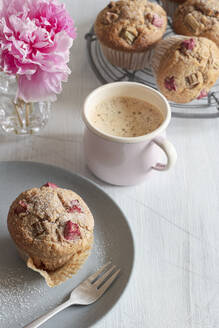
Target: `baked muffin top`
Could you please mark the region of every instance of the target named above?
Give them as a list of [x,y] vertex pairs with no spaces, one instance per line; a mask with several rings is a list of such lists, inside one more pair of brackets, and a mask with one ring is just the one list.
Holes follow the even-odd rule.
[[[215,43],[208,39],[195,37],[191,38],[186,37],[181,39],[176,38],[176,42],[163,54],[157,73],[157,82],[160,90],[168,99],[178,103],[184,103],[189,102],[196,98],[200,99],[205,96],[216,81],[219,76],[219,50],[215,44]],[[168,39],[161,41],[163,43],[168,43]]]
[[202,36],[210,39],[219,45],[219,0],[187,0],[184,4],[180,5],[176,11],[174,18],[173,24],[174,30],[177,33],[186,35],[191,36]]
[[107,7],[98,14],[95,24],[95,32],[100,42],[112,49],[134,52],[142,52],[149,46],[161,39],[166,29],[167,21],[167,17],[165,11],[157,4],[148,2],[147,0],[128,0],[126,1],[116,1],[118,2],[111,1]]
[[63,255],[71,253],[77,248],[78,244],[83,244],[84,240],[88,240],[92,237],[94,224],[93,217],[89,209],[81,197],[71,190],[62,189],[51,183],[48,183],[40,188],[34,188],[21,193],[11,205],[8,216],[8,227],[12,237],[17,245],[28,253],[33,255],[42,252],[44,256],[57,256],[57,254]]

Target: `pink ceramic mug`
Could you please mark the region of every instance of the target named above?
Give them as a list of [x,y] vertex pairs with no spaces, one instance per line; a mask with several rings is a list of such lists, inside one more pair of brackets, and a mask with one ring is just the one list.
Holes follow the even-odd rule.
[[[100,179],[112,184],[119,185],[133,185],[141,182],[151,173],[155,170],[164,171],[169,170],[176,163],[177,155],[174,147],[165,137],[165,132],[171,118],[171,110],[168,102],[165,97],[155,90],[145,85],[133,82],[115,82],[100,87],[89,94],[84,103],[83,117],[86,127],[84,133],[84,146],[86,162],[90,170]],[[148,134],[137,137],[118,137],[107,134],[101,131],[91,124],[89,114],[91,109],[104,100],[118,96],[126,96],[138,98],[144,100],[160,109],[164,116],[164,120],[160,127]],[[162,151],[166,154],[167,160],[166,165],[159,162]]]

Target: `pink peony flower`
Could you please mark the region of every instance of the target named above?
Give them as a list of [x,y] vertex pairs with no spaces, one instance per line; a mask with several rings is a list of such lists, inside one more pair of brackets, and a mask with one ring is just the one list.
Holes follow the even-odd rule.
[[25,102],[31,102],[45,100],[55,101],[56,95],[62,91],[62,81],[67,81],[68,76],[71,72],[67,65],[69,58],[69,51],[76,36],[76,31],[73,21],[67,12],[64,5],[59,3],[55,0],[3,0],[0,12],[0,68],[5,72],[9,74],[16,74],[18,78],[18,97],[22,98]]

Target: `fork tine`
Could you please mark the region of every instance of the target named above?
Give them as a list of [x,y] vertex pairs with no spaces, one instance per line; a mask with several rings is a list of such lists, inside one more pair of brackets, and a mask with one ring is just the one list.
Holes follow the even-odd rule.
[[103,266],[96,272],[93,274],[89,276],[87,280],[91,283],[97,278],[98,278],[99,275],[103,272],[105,268],[109,266],[111,263],[111,261],[108,262]]
[[111,285],[117,277],[120,271],[120,269],[118,269],[103,285],[99,288],[99,292],[101,296]]
[[102,276],[101,274],[101,277],[96,280],[96,281],[93,285],[97,287],[98,288],[107,278],[110,274],[116,267],[114,264],[113,266],[108,269]]

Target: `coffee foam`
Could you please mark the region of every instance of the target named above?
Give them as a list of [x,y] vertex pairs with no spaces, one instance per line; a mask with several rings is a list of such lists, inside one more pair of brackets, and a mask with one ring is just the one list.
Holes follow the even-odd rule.
[[113,136],[124,137],[136,137],[148,134],[157,129],[161,125],[164,120],[163,115],[160,110],[156,107],[143,100],[135,98],[129,97],[121,97],[115,97],[109,98],[103,101],[98,104],[91,110],[90,115],[90,121],[93,126],[101,131],[105,133]]

